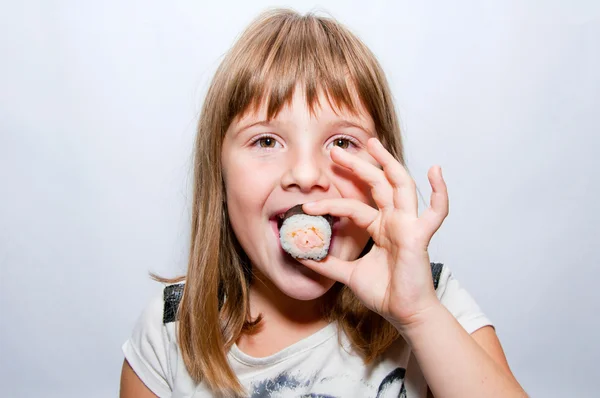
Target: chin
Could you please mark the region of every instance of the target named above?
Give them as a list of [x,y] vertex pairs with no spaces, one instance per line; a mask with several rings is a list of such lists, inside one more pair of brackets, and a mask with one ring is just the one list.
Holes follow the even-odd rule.
[[284,272],[278,273],[277,277],[271,280],[279,290],[287,296],[296,300],[307,301],[318,299],[327,293],[335,283],[335,281],[319,274],[291,258],[288,258],[283,262],[288,263],[279,269]]
[[309,301],[318,299],[325,295],[331,288],[336,282],[329,280],[327,284],[308,283],[304,286],[300,283],[283,287],[282,292],[291,298],[302,301]]

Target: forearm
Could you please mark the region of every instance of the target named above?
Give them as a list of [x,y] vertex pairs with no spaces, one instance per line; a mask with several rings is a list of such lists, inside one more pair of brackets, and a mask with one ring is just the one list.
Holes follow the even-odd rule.
[[427,381],[429,387],[436,398],[497,397],[527,397],[527,395],[515,379],[493,360],[465,330],[449,311],[441,303],[437,306],[433,307],[410,327],[397,328],[410,345]]

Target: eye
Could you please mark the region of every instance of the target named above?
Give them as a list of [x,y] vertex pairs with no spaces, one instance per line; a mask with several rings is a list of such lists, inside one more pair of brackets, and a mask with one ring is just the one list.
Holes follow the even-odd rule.
[[258,140],[258,142],[261,147],[270,148],[274,147],[276,142],[272,137],[263,137]]
[[337,146],[343,149],[347,149],[350,144],[350,142],[348,139],[340,138],[336,138],[333,143],[333,145]]
[[357,148],[361,145],[353,138],[348,136],[337,136],[339,137],[335,137],[328,145],[329,149],[332,146],[337,146],[343,149],[353,148]]
[[259,137],[258,137],[251,142],[252,146],[257,146],[261,148],[270,149],[275,148],[279,145],[280,146],[279,142],[273,137],[268,135],[263,135]]

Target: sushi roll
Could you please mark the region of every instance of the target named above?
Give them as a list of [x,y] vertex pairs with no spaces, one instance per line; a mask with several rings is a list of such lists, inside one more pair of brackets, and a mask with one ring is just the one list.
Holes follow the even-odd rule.
[[283,250],[296,259],[303,259],[322,260],[327,256],[330,245],[332,232],[333,217],[329,215],[319,216],[312,216],[305,213],[302,209],[302,205],[300,204],[288,210],[282,217],[279,232],[280,242]]

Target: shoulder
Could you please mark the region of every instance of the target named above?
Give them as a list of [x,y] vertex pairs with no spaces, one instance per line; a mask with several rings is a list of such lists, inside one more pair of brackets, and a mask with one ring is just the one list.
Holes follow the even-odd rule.
[[178,308],[182,297],[185,283],[178,283],[176,284],[169,284],[164,286],[155,294],[151,298],[143,309],[136,326],[143,326],[156,329],[175,321]]
[[158,396],[169,396],[174,382],[174,364],[172,363],[173,351],[176,347],[176,340],[175,329],[172,325],[175,320],[178,307],[183,291],[184,283],[180,283],[165,286],[150,299],[138,318],[131,334],[122,347],[123,352],[128,363],[142,381]]
[[162,296],[163,305],[162,318],[163,324],[171,323],[176,321],[176,317],[180,302],[182,298],[185,285],[185,281],[177,284],[168,285],[164,288]]
[[447,265],[440,263],[431,263],[432,277],[437,296],[440,301],[453,315],[468,333],[470,334],[484,326],[493,325],[489,318],[485,315],[479,305],[471,294],[461,285]]
[[442,274],[442,272],[445,268],[447,271],[447,267],[445,267],[443,263],[439,263],[431,262],[430,265],[431,269],[434,288],[437,292],[440,283],[440,279]]
[[442,263],[437,263],[431,262],[430,264],[432,276],[432,280],[436,294],[439,299],[443,299],[447,293],[451,293],[453,287],[455,287],[458,283],[452,271],[446,264]]
[[134,326],[132,337],[141,342],[148,341],[154,342],[154,341],[170,336],[162,331],[168,324],[175,321],[177,312],[182,295],[184,286],[183,283],[165,285],[151,297],[141,312]]

